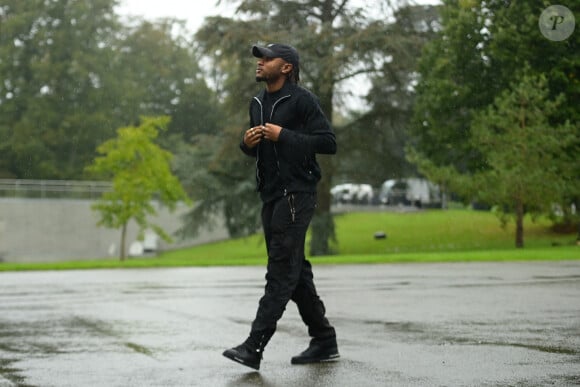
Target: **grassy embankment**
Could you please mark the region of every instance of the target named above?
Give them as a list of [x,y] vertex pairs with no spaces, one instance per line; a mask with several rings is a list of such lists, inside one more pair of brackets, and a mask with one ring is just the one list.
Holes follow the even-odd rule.
[[[534,222],[526,218],[525,229],[525,249],[514,248],[514,225],[510,224],[505,229],[501,228],[498,220],[492,213],[466,210],[431,210],[410,213],[377,212],[344,214],[336,217],[336,228],[339,244],[333,247],[338,252],[331,256],[311,258],[315,264],[422,262],[503,261],[530,260],[559,260],[580,259],[580,247],[575,245],[575,234],[564,235],[551,232],[547,219]],[[64,262],[18,264],[6,263],[0,264],[0,271],[17,270],[53,270],[107,268],[135,268],[199,266],[254,265],[265,264],[264,244],[260,233],[249,237],[208,244],[180,250],[164,252],[157,257],[141,258],[131,258],[124,262],[108,258],[99,260]],[[375,239],[374,234],[381,231],[387,234],[387,239]]]

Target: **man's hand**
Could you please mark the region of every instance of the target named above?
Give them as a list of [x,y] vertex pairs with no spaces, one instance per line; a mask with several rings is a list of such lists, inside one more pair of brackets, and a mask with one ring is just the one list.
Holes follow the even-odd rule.
[[245,145],[249,148],[252,148],[256,146],[261,140],[263,136],[263,128],[265,127],[260,125],[249,129],[245,132],[243,140]]
[[260,125],[249,129],[245,132],[243,141],[248,148],[252,148],[256,146],[262,139],[266,139],[274,142],[278,141],[282,128],[282,127],[271,123],[267,123],[264,125]]
[[274,124],[268,123],[266,123],[262,130],[263,138],[267,139],[271,141],[276,142],[279,140],[280,132],[281,134],[282,127]]

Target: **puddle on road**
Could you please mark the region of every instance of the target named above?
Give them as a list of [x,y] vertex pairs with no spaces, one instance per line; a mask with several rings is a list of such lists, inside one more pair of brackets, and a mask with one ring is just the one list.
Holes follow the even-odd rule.
[[52,336],[50,339],[53,343],[42,342],[41,340],[35,341],[38,338],[45,338],[47,330],[44,326],[46,322],[30,323],[15,322],[14,324],[0,323],[0,338],[3,340],[0,343],[0,352],[17,354],[15,353],[26,354],[32,353],[51,354],[64,353],[59,349],[61,344],[55,343],[55,339]]
[[483,346],[493,346],[508,347],[521,348],[553,354],[572,355],[580,355],[580,351],[574,349],[557,346],[530,344],[515,342],[487,341],[471,339],[472,338],[461,338],[457,337],[449,338],[449,337],[443,339],[442,345],[451,344]]
[[269,380],[258,371],[252,371],[243,374],[230,381],[227,385],[232,387],[245,386],[261,386],[266,387],[275,386],[275,384]]
[[80,351],[94,351],[100,349],[92,347],[83,348],[81,343],[91,338],[104,338],[106,342],[115,347],[121,352],[127,349],[146,356],[153,357],[155,353],[152,349],[134,342],[124,340],[124,335],[113,326],[102,321],[89,319],[81,317],[73,317],[68,319],[56,320],[42,320],[31,322],[14,321],[10,322],[0,322],[0,382],[1,386],[3,381],[7,381],[9,386],[20,387],[35,387],[25,382],[24,371],[16,366],[19,360],[14,356],[23,358],[32,355],[37,358],[52,358],[56,355]]
[[[366,320],[363,324],[381,327],[388,332],[399,335],[404,341],[415,342],[429,343],[441,345],[458,345],[491,346],[521,348],[545,353],[576,356],[580,356],[580,349],[573,348],[556,345],[528,343],[509,341],[489,340],[475,339],[463,336],[450,336],[448,332],[451,328],[433,325],[404,321],[378,321]],[[466,323],[465,326],[483,326],[490,325],[482,322],[476,322],[472,323]],[[538,329],[534,331],[538,334],[544,333],[544,330]],[[490,326],[491,330],[494,327]]]
[[366,320],[362,322],[366,325],[377,326],[382,327],[389,331],[406,334],[407,333],[425,333],[426,329],[428,329],[425,324],[419,324],[414,322],[402,321],[386,321],[370,320]]
[[543,280],[569,280],[580,279],[580,275],[571,275],[553,276],[542,275],[540,276],[535,276],[531,277],[534,279]]
[[400,332],[409,333],[424,333],[426,328],[424,324],[420,324],[409,322],[383,322],[383,324],[388,330],[392,330]]
[[35,387],[26,383],[26,378],[19,374],[23,371],[15,367],[14,364],[19,361],[16,359],[0,359],[0,377],[4,378],[17,387]]
[[124,345],[128,348],[138,353],[148,356],[153,357],[153,353],[151,350],[144,346],[135,343],[129,342],[124,343]]
[[79,317],[75,317],[73,320],[73,325],[83,327],[88,331],[92,332],[98,336],[102,336],[119,340],[119,341],[124,347],[128,348],[137,353],[152,357],[154,356],[154,351],[142,345],[132,342],[122,342],[123,337],[122,333],[118,332],[111,324],[102,321],[83,318]]
[[22,322],[16,321],[12,323],[0,322],[0,337],[2,341],[0,345],[0,353],[27,354],[33,354],[42,356],[68,353],[88,349],[79,347],[78,343],[85,341],[92,337],[98,339],[105,338],[109,344],[115,346],[119,345],[141,354],[153,357],[154,351],[149,348],[131,341],[126,341],[123,333],[107,322],[77,316],[68,319],[56,320],[46,320],[31,322]]
[[71,319],[69,323],[71,327],[76,328],[81,328],[82,330],[90,332],[99,336],[117,337],[119,334],[108,323],[94,319],[90,319],[77,316]]
[[128,350],[150,357],[154,357],[154,351],[150,348],[125,339],[123,333],[117,330],[112,325],[102,321],[89,319],[81,317],[73,317],[68,319],[56,320],[42,320],[31,322],[14,321],[8,322],[0,322],[0,386],[6,381],[8,386],[19,387],[36,387],[26,382],[25,370],[18,368],[16,364],[20,361],[17,357],[25,359],[31,355],[37,358],[52,358],[56,355],[80,351],[99,351],[99,348],[85,346],[84,341],[91,342],[91,337],[104,341],[117,349],[113,349],[120,352]]
[[[495,282],[485,283],[487,282],[477,283],[451,284],[447,287],[454,288],[475,288],[482,287],[480,288],[497,287],[516,287],[537,286],[538,284],[547,285],[556,285],[571,282],[575,282],[580,279],[580,275],[566,275],[556,276],[541,275],[537,276],[532,276],[528,279],[524,279],[515,281],[504,281],[500,278],[493,279],[503,282]],[[487,279],[492,279],[491,277]]]

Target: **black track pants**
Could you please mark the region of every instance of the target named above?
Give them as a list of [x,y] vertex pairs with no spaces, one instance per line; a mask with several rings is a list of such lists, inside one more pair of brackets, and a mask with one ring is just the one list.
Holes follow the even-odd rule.
[[293,193],[262,206],[262,219],[268,254],[265,293],[260,300],[256,317],[253,323],[250,336],[257,345],[263,348],[275,331],[277,322],[282,316],[288,302],[292,300],[297,304],[299,312],[304,322],[308,327],[309,335],[316,338],[334,337],[336,332],[325,317],[325,308],[315,289],[311,264],[305,258],[304,252],[306,232],[313,215],[316,204],[316,193]]

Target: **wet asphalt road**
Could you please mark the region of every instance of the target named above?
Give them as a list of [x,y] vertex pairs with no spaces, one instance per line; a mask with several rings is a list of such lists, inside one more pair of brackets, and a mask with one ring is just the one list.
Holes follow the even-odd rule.
[[0,273],[0,386],[425,386],[511,386],[580,385],[580,261],[550,263],[468,263],[349,266],[315,266],[316,281],[331,321],[337,328],[341,360],[334,363],[303,366],[291,366],[290,358],[305,348],[309,339],[294,305],[289,305],[276,333],[266,350],[260,373],[223,358],[221,352],[245,339],[263,287],[264,268],[201,268],[56,272]]

